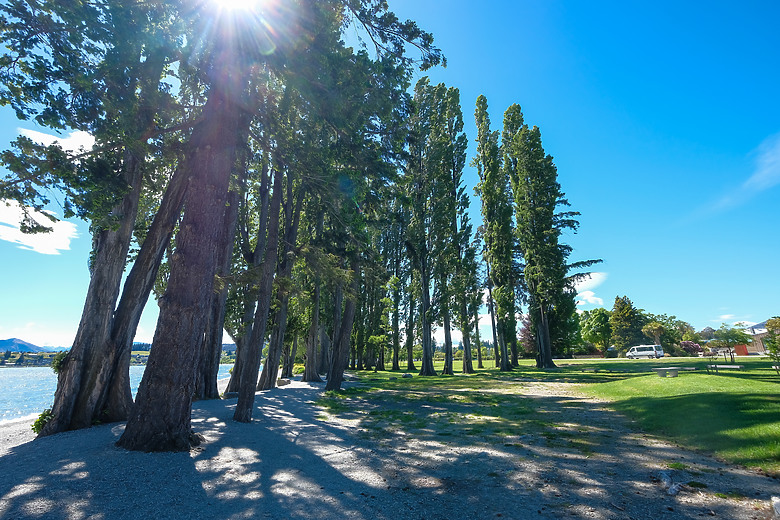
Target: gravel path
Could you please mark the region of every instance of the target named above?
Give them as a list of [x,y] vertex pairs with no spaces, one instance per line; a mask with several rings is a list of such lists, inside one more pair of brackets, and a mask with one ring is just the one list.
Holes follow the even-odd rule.
[[[563,383],[524,383],[523,399],[533,399],[563,434],[560,439],[525,434],[475,443],[451,437],[409,436],[400,431],[379,439],[348,414],[331,417],[311,404],[322,392],[322,386],[297,382],[256,396],[255,422],[242,425],[231,420],[235,400],[199,402],[193,412],[194,428],[206,437],[206,442],[192,453],[148,454],[129,452],[113,447],[124,425],[107,425],[32,441],[28,423],[0,426],[0,518],[83,519],[133,519],[246,518],[342,520],[493,518],[556,518],[633,519],[685,518],[770,519],[769,499],[780,492],[778,481],[724,464],[633,431],[630,423],[597,401],[580,396]],[[681,489],[673,496],[666,491],[670,484]]]

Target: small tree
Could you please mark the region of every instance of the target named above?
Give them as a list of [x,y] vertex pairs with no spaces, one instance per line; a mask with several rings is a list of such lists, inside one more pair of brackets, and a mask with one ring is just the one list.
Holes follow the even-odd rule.
[[767,321],[766,326],[768,333],[765,339],[768,355],[774,364],[774,368],[780,376],[780,317],[776,316]]
[[661,336],[665,330],[664,325],[657,321],[652,321],[642,327],[642,332],[648,337],[654,340],[654,344],[661,344]]
[[583,339],[594,344],[599,345],[605,350],[610,346],[610,340],[612,333],[612,329],[610,323],[610,311],[603,308],[598,308],[589,312],[587,317],[581,325],[581,334]]
[[745,345],[751,342],[751,337],[740,327],[732,327],[724,324],[715,332],[714,337],[710,344],[713,344],[718,347],[728,349],[724,353],[724,360],[727,353],[731,355],[733,362],[733,353],[736,345]]

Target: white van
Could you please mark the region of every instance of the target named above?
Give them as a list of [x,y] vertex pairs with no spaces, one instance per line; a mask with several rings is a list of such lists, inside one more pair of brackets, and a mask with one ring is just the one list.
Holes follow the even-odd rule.
[[630,348],[626,354],[626,358],[633,359],[646,358],[650,359],[655,358],[660,358],[664,356],[664,352],[661,345],[638,345]]

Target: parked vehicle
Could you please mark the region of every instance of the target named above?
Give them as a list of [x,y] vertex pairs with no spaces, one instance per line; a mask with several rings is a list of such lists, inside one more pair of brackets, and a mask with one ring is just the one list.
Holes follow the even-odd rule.
[[638,345],[630,348],[626,354],[626,357],[630,359],[637,359],[641,358],[654,359],[660,358],[664,356],[664,352],[661,345]]

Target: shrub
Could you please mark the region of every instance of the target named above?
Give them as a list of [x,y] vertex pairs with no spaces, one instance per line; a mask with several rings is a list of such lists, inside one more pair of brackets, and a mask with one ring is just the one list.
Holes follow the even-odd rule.
[[698,344],[691,341],[681,341],[680,344],[680,348],[690,355],[696,356],[700,354],[699,353],[703,352],[703,348]]
[[51,363],[51,367],[53,371],[57,374],[59,374],[60,370],[65,359],[69,351],[60,351],[55,354],[52,359]]
[[40,434],[45,425],[53,418],[53,414],[51,409],[47,409],[43,411],[32,425],[31,428],[36,434]]

